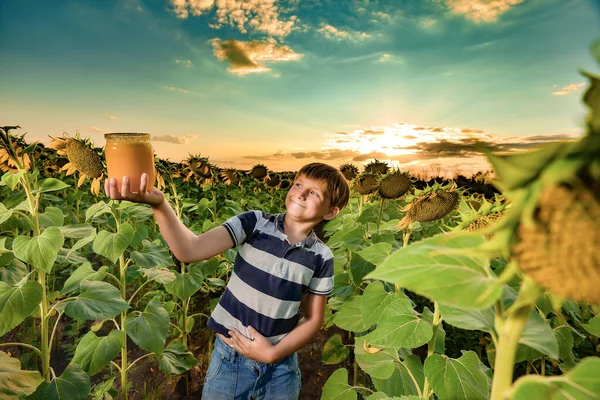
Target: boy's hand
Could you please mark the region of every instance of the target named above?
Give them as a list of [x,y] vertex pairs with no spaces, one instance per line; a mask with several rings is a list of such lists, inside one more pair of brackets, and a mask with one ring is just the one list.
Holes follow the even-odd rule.
[[161,191],[153,187],[148,192],[147,187],[149,178],[147,174],[143,173],[141,176],[139,192],[135,193],[130,192],[130,184],[129,177],[124,176],[122,180],[122,186],[120,192],[117,186],[117,182],[115,178],[107,179],[105,181],[104,187],[106,196],[116,200],[126,200],[138,203],[146,203],[153,207],[158,207],[163,203],[165,196]]
[[249,339],[240,333],[238,330],[234,329],[228,332],[231,337],[228,344],[233,344],[233,348],[239,353],[254,360],[265,363],[272,363],[276,361],[273,354],[273,349],[274,347],[271,342],[252,327],[248,326],[248,331],[254,339],[254,340]]

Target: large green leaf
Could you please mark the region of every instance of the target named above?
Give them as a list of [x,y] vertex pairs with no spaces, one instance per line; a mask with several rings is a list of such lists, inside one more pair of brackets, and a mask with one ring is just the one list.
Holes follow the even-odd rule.
[[600,358],[596,357],[589,357],[584,359],[575,367],[567,373],[561,376],[547,377],[536,375],[529,375],[519,378],[513,385],[511,391],[507,394],[507,398],[517,400],[591,400],[600,398]]
[[93,331],[89,331],[80,341],[76,348],[74,356],[70,364],[78,364],[90,377],[99,372],[120,353],[125,339],[125,333],[120,330],[113,330],[107,336],[101,337],[96,336]]
[[519,339],[519,343],[527,346],[555,359],[559,359],[559,350],[557,338],[548,321],[541,317],[537,311],[533,310],[530,315],[530,317]]
[[0,280],[10,285],[14,285],[16,284],[29,273],[27,265],[20,260],[14,257],[12,253],[6,253],[1,255],[0,256]]
[[348,372],[344,367],[333,372],[324,385],[321,397],[321,400],[357,400],[357,394],[352,387],[348,384]]
[[38,307],[42,299],[43,288],[39,283],[31,281],[27,282],[22,285],[9,286],[8,284],[0,281],[0,337],[18,325]]
[[64,222],[64,215],[61,209],[56,207],[49,206],[45,208],[45,212],[39,215],[40,220],[40,224],[45,227],[55,226],[60,228]]
[[124,252],[132,241],[134,233],[134,228],[129,224],[125,223],[120,225],[117,233],[112,233],[104,230],[99,232],[93,242],[93,249],[96,253],[104,256],[109,259],[114,263],[115,263]]
[[49,382],[43,382],[37,389],[28,399],[33,400],[83,400],[87,399],[91,388],[90,380],[88,376],[78,364],[71,364],[66,368],[61,376],[53,379]]
[[340,334],[335,334],[328,339],[324,346],[322,354],[322,362],[325,364],[337,364],[341,362],[346,359],[349,355],[350,351],[343,343]]
[[183,301],[187,300],[190,296],[194,294],[200,288],[202,284],[202,280],[198,281],[195,276],[189,273],[180,274],[176,273],[176,277],[173,281],[166,284],[164,286],[167,292],[174,295]]
[[13,210],[12,209],[8,209],[4,204],[0,202],[0,224],[4,223],[6,221],[12,216],[13,212]]
[[396,396],[392,397],[388,397],[385,393],[381,392],[376,392],[368,397],[367,400],[421,400],[423,399],[417,396],[402,396],[398,397]]
[[375,269],[375,265],[369,262],[364,259],[357,253],[353,253],[351,258],[350,265],[350,271],[352,278],[353,282],[358,286],[360,285],[363,278],[367,274]]
[[72,318],[82,320],[101,320],[111,318],[123,311],[127,310],[129,307],[128,303],[121,298],[119,290],[115,287],[108,283],[99,281],[87,281],[85,280],[80,283],[81,294],[74,300],[69,302],[65,308],[65,314]]
[[361,313],[363,322],[367,327],[377,323],[384,309],[397,297],[404,297],[404,293],[398,292],[394,293],[385,291],[383,283],[379,281],[372,281],[365,289],[362,296],[362,311]]
[[[366,278],[382,279],[399,285],[428,298],[433,301],[458,307],[476,309],[486,308],[492,305],[494,301],[500,297],[503,289],[496,284],[497,277],[488,275],[487,270],[490,261],[460,253],[460,249],[471,249],[481,244],[484,240],[483,236],[460,236],[449,234],[440,234],[395,251],[388,257],[372,272]],[[457,251],[451,255],[447,251]]]
[[89,220],[104,214],[108,214],[112,213],[110,206],[103,201],[101,201],[97,203],[90,206],[86,211],[86,217],[85,221],[88,222]]
[[186,350],[182,343],[172,343],[163,351],[159,366],[159,369],[164,372],[172,374],[180,374],[187,371],[199,363],[198,362],[192,353]]
[[150,352],[157,353],[161,353],[164,347],[169,328],[169,314],[155,299],[148,304],[143,312],[135,311],[129,314],[125,321],[125,328],[128,336],[141,348]]
[[471,351],[467,351],[460,358],[456,359],[450,358],[444,355],[433,354],[426,359],[424,365],[425,374],[439,400],[476,400],[480,399],[484,400],[489,399],[490,384],[488,376],[486,374],[486,368],[481,362],[475,352]]
[[64,238],[59,228],[55,227],[49,227],[43,231],[41,235],[34,237],[18,236],[13,243],[13,251],[15,256],[23,261],[32,265],[49,273],[64,242]]
[[377,347],[380,346],[392,346],[398,348],[413,348],[418,347],[428,342],[433,335],[432,326],[415,311],[413,309],[412,303],[407,299],[400,298],[395,300],[387,306],[381,315],[376,329],[372,334],[370,343]]
[[157,268],[173,266],[175,265],[167,247],[163,245],[159,240],[152,242],[145,240],[142,242],[143,248],[140,252],[136,251],[131,252],[130,256],[137,267],[146,268]]
[[65,237],[75,239],[79,239],[71,248],[67,256],[72,252],[84,247],[84,246],[93,241],[96,237],[96,228],[88,224],[78,224],[74,225],[69,225],[60,227],[61,231]]
[[36,371],[21,370],[21,364],[19,359],[10,357],[7,353],[0,351],[0,398],[10,400],[22,398],[34,392],[43,379],[40,373]]
[[376,389],[387,394],[389,396],[418,395],[419,389],[424,387],[424,375],[423,366],[418,356],[410,354],[404,360],[397,363],[393,373],[388,379],[379,379],[372,376],[373,383]]
[[164,268],[151,269],[147,268],[140,268],[140,270],[143,274],[148,280],[153,280],[159,283],[164,284],[170,283],[176,279],[175,274],[171,270]]
[[375,265],[377,265],[383,261],[390,253],[392,248],[392,244],[390,243],[380,242],[382,243],[377,243],[370,246],[357,252],[362,258]]
[[80,283],[84,280],[95,281],[102,281],[106,275],[107,271],[107,267],[105,266],[101,267],[97,272],[91,266],[90,262],[86,261],[70,275],[68,279],[66,280],[61,293],[65,294],[76,291],[79,291],[80,287]]
[[342,329],[355,332],[362,332],[370,327],[364,323],[362,319],[362,296],[355,296],[348,301],[344,302],[340,309],[334,314],[333,322]]

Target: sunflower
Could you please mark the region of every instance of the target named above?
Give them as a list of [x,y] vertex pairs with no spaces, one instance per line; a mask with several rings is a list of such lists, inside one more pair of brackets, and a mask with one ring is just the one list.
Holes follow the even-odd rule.
[[226,169],[222,169],[219,173],[219,175],[220,181],[226,185],[240,185],[241,183],[241,176],[238,170],[233,168],[228,168]]
[[441,219],[454,210],[458,204],[459,198],[459,194],[456,190],[456,184],[453,182],[445,187],[439,187],[437,183],[430,189],[426,189],[402,210],[406,212],[405,216],[398,224],[400,230],[404,229],[412,223],[416,221],[421,222],[429,222]]
[[200,157],[200,155],[190,155],[184,162],[187,166],[186,170],[187,174],[184,179],[185,183],[186,182],[193,178],[194,182],[197,184],[208,184],[212,183],[215,176],[215,172],[214,171],[216,167],[210,164],[208,157]]
[[57,154],[68,158],[69,162],[62,167],[60,171],[66,171],[67,177],[79,170],[80,176],[77,183],[77,187],[80,187],[84,182],[86,178],[92,179],[91,188],[91,193],[98,195],[100,191],[100,187],[101,181],[104,175],[104,165],[101,157],[92,146],[91,142],[87,139],[81,139],[78,132],[75,138],[72,138],[67,134],[63,132],[62,137],[55,137],[49,136],[52,140],[49,147],[55,150]]
[[9,131],[20,128],[19,126],[6,126],[4,127],[0,127],[0,170],[3,172],[11,172],[15,173],[19,171],[19,169],[29,170],[31,166],[31,157],[24,151],[27,145],[23,138],[25,134],[21,135],[20,137],[12,135]]

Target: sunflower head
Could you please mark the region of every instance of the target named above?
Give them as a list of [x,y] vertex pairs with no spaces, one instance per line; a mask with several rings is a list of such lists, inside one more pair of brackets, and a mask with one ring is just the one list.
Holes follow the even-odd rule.
[[411,186],[411,180],[409,174],[405,172],[398,171],[394,171],[387,174],[380,179],[378,188],[380,196],[385,199],[395,199],[399,198],[405,194],[410,190]]
[[28,154],[34,150],[30,145],[28,146],[24,139],[25,133],[20,136],[13,135],[10,131],[14,129],[20,129],[20,126],[5,126],[0,128],[0,171],[7,172],[17,173],[20,169],[29,170],[32,164],[30,155]]
[[279,185],[279,188],[282,189],[286,189],[290,187],[291,185],[291,181],[289,179],[285,178],[283,179],[282,179]]
[[240,185],[241,183],[241,176],[240,172],[236,169],[232,168],[226,168],[228,169],[224,169],[219,172],[219,177],[221,181],[222,182],[227,185]]
[[346,180],[350,181],[356,177],[359,173],[359,171],[358,167],[353,164],[347,163],[340,165],[340,170],[346,179]]
[[256,164],[250,171],[249,173],[252,177],[258,181],[262,181],[266,178],[268,173],[268,169],[265,165],[261,164]]
[[280,184],[281,180],[281,178],[279,174],[271,172],[267,177],[266,176],[265,183],[270,187],[275,187]]
[[389,168],[388,164],[386,162],[377,160],[378,159],[373,159],[375,160],[371,162],[366,165],[365,164],[365,168],[364,172],[368,173],[377,174],[385,174],[388,172]]
[[86,178],[92,179],[91,188],[91,192],[98,195],[100,190],[100,181],[104,174],[104,166],[102,158],[94,148],[89,139],[82,139],[78,132],[74,138],[65,133],[60,137],[55,137],[49,136],[52,140],[49,147],[55,150],[60,155],[67,156],[68,161],[60,170],[65,171],[67,176],[79,171],[80,177],[77,183],[77,187],[80,187],[84,182]]
[[353,189],[357,192],[362,195],[367,195],[373,193],[377,190],[379,185],[379,181],[377,175],[370,173],[363,172],[363,173],[355,178],[353,186]]
[[398,224],[400,230],[405,228],[415,221],[422,222],[429,222],[441,219],[454,210],[458,204],[459,194],[456,189],[456,183],[452,182],[445,186],[441,186],[436,182],[432,188],[427,188],[420,193],[420,195],[415,195],[415,199],[402,210],[406,212],[405,216]]

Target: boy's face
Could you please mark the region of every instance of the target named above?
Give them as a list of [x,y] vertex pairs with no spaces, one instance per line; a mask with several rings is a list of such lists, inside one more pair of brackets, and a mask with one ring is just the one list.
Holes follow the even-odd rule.
[[311,179],[302,175],[295,180],[286,197],[285,203],[287,212],[297,218],[307,221],[311,221],[318,222],[324,219],[329,220],[335,217],[341,211],[336,207],[330,207],[330,196],[326,190],[327,188],[325,183],[320,181]]

